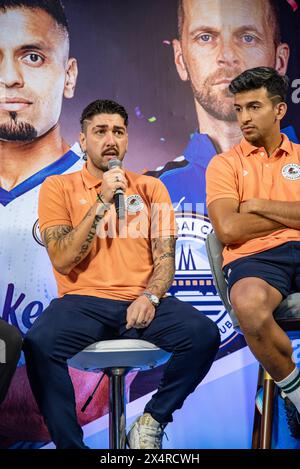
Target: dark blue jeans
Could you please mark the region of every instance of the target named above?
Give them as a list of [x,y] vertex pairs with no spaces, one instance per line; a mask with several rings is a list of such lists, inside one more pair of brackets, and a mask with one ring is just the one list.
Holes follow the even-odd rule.
[[210,369],[220,343],[219,331],[215,323],[190,305],[173,297],[168,297],[162,300],[150,325],[144,329],[126,329],[126,313],[130,302],[113,300],[81,295],[66,295],[62,298],[53,300],[43,314],[37,319],[24,340],[24,349],[29,379],[35,397],[53,440],[57,448],[85,448],[82,438],[82,431],[77,421],[73,386],[68,373],[67,359],[90,344],[100,340],[115,339],[144,339],[167,351],[172,353],[163,375],[162,381],[158,390],[145,407],[145,412],[149,412],[159,423],[167,423],[172,421],[172,413],[183,405],[184,400],[193,391]]

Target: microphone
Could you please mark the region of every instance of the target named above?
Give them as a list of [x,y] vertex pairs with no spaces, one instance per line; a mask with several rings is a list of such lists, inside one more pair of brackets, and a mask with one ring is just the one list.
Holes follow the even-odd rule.
[[[114,195],[114,199],[117,216],[118,219],[125,219],[125,205],[124,192],[121,188],[117,188]],[[114,158],[108,161],[108,168],[109,170],[117,167],[121,168],[122,167],[122,163],[119,159],[115,158]]]

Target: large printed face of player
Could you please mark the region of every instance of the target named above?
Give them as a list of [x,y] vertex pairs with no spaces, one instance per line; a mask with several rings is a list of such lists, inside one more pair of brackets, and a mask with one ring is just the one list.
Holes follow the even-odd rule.
[[127,129],[125,125],[123,117],[119,114],[112,114],[102,113],[93,116],[90,120],[85,121],[85,129],[80,135],[80,143],[82,150],[88,155],[88,164],[92,164],[97,169],[103,171],[108,171],[108,163],[111,158],[116,158],[122,161],[124,158],[128,145],[128,136]]
[[63,96],[67,98],[73,97],[77,74],[77,65],[75,59],[68,59],[69,42],[67,34],[48,13],[40,9],[16,8],[0,12],[0,139],[8,141],[31,141],[47,132],[57,124],[60,115]]
[[287,44],[276,44],[276,25],[274,12],[271,8],[269,0],[183,0],[182,6],[183,10],[181,40],[173,40],[176,67],[182,80],[190,80],[196,102],[209,114],[220,120],[236,121],[236,114],[233,107],[233,100],[228,88],[230,81],[244,70],[259,66],[269,66],[275,68],[281,74],[285,74],[287,68],[289,53],[289,48]]

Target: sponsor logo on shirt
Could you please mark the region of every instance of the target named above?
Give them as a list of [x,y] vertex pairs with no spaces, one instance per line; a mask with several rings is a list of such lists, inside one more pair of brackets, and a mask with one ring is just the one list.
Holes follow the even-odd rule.
[[285,179],[292,180],[296,180],[300,179],[300,165],[293,163],[289,164],[286,164],[282,169],[282,174]]
[[142,198],[137,194],[133,194],[135,195],[127,196],[126,198],[125,205],[126,203],[126,208],[129,213],[136,213],[143,210],[144,204]]

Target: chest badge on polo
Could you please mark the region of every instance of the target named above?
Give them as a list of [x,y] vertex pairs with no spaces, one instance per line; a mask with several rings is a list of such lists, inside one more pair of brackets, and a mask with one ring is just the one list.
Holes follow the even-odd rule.
[[293,163],[289,164],[285,164],[287,165],[283,166],[282,171],[281,171],[284,178],[290,180],[296,180],[300,179],[300,165]]
[[142,211],[142,210],[144,207],[144,203],[142,199],[138,194],[136,194],[126,197],[126,208],[129,213],[136,213]]

